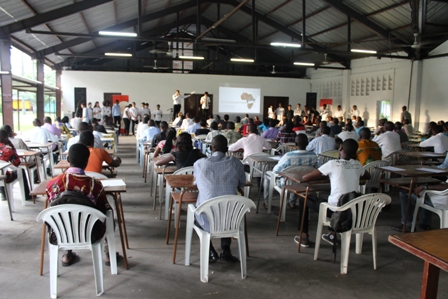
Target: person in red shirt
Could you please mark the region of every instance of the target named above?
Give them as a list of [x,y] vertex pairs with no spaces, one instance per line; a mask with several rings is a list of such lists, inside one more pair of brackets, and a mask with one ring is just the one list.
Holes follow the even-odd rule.
[[117,167],[121,165],[121,158],[117,157],[112,158],[110,154],[106,150],[98,148],[93,148],[94,142],[94,137],[92,131],[83,131],[80,136],[79,143],[83,144],[88,147],[90,153],[90,157],[89,157],[87,166],[85,167],[85,171],[95,172],[98,173],[102,173],[102,167],[104,161],[111,167]]
[[[77,143],[70,147],[68,157],[68,161],[70,162],[70,166],[65,172],[47,183],[46,188],[47,197],[50,205],[53,205],[59,197],[59,195],[65,191],[77,191],[82,193],[90,200],[92,205],[100,211],[105,213],[111,208],[108,202],[101,182],[89,176],[85,175],[84,169],[86,168],[90,155],[89,149],[83,144]],[[69,266],[77,261],[76,254],[69,249],[62,257],[62,266]],[[106,253],[106,265],[110,265],[108,261],[108,250],[106,245],[104,249]],[[105,231],[105,228],[103,224],[100,228],[103,235]],[[121,259],[117,257],[117,261]]]

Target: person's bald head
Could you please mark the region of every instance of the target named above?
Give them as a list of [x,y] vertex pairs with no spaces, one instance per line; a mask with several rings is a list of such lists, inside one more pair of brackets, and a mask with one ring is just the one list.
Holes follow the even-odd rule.
[[370,140],[371,136],[371,131],[367,128],[362,128],[359,133],[360,137],[359,139],[361,140],[366,139],[366,140]]
[[218,152],[227,153],[228,149],[228,142],[226,138],[222,135],[216,135],[212,140],[211,146],[212,148],[212,152]]
[[346,160],[355,159],[356,159],[356,155],[358,148],[358,143],[356,140],[349,138],[350,139],[346,139],[342,144],[340,150],[339,148],[341,158]]

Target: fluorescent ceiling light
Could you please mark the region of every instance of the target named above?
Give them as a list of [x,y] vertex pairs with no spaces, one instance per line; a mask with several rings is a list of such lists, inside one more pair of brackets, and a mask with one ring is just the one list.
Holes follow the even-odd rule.
[[312,66],[316,65],[314,63],[298,62],[294,62],[294,65],[301,66]]
[[115,36],[135,37],[137,37],[137,33],[131,32],[121,32],[103,31],[99,31],[99,33],[100,35]]
[[254,59],[237,58],[231,58],[230,60],[233,62],[246,62],[253,63],[254,61]]
[[295,43],[289,43],[277,42],[273,42],[269,44],[272,46],[283,47],[289,47],[300,48],[301,46],[301,44]]
[[11,73],[8,71],[0,71],[1,76],[2,75],[6,75]]
[[376,54],[378,52],[373,50],[356,49],[351,49],[351,52],[360,53],[372,54]]
[[180,55],[179,58],[182,59],[198,60],[204,60],[204,57],[200,56],[186,56]]
[[214,38],[205,37],[200,40],[204,41],[215,42],[221,42],[234,43],[237,41],[232,39],[228,39]]
[[125,57],[132,57],[132,54],[130,53],[109,53],[111,52],[103,54],[106,56],[110,56]]

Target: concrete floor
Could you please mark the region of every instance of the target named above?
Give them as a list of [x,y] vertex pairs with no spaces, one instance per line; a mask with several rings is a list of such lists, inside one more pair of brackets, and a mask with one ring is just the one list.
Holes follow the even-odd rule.
[[[278,211],[278,200],[274,200],[274,214],[268,216],[264,210],[257,214],[253,210],[248,216],[250,255],[247,261],[247,279],[241,279],[239,264],[230,264],[220,261],[210,266],[209,283],[205,284],[199,281],[199,240],[194,236],[192,250],[192,264],[189,268],[183,265],[185,230],[181,230],[176,264],[171,263],[173,244],[165,245],[166,221],[158,219],[159,210],[152,210],[152,199],[148,194],[149,186],[143,182],[140,169],[135,162],[134,137],[120,137],[119,155],[124,161],[118,172],[118,177],[126,179],[128,192],[122,195],[130,247],[128,254],[130,269],[125,271],[123,264],[119,265],[119,275],[111,275],[107,266],[104,275],[105,293],[102,298],[277,298],[418,298],[420,293],[423,261],[387,242],[388,235],[394,233],[389,226],[399,224],[399,203],[395,194],[391,210],[382,212],[377,222],[378,242],[377,270],[373,270],[371,243],[369,236],[364,237],[364,252],[360,255],[355,255],[353,238],[349,260],[348,275],[340,275],[340,251],[335,265],[330,246],[322,243],[318,262],[313,260],[314,245],[298,253],[293,238],[297,231],[297,210],[287,210],[287,222],[282,225],[279,236],[275,237],[276,215]],[[0,202],[0,298],[49,298],[48,256],[46,251],[43,277],[38,275],[41,225],[34,220],[43,207],[44,198],[40,197],[35,205],[31,203],[23,207],[16,201],[15,221],[10,222],[6,202]],[[90,252],[79,250],[80,261],[70,267],[61,267],[58,279],[58,293],[60,298],[96,298]],[[448,274],[441,271],[438,298],[448,298]],[[311,212],[310,229],[310,239],[315,240],[317,214]],[[237,241],[232,244],[233,253],[237,254]],[[433,227],[438,227],[438,220],[434,218]],[[251,198],[256,198],[257,193],[253,190]],[[119,241],[117,232],[117,246]]]

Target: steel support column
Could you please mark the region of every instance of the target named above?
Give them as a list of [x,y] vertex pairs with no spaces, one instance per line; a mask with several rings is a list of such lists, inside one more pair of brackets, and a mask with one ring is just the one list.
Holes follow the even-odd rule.
[[62,70],[56,70],[56,87],[58,88],[56,91],[56,115],[59,116],[63,117],[62,112],[62,106],[61,108],[62,100],[62,89],[61,80]]
[[0,40],[0,50],[1,72],[8,72],[5,74],[0,74],[1,78],[2,106],[3,124],[9,124],[13,129],[13,114],[12,101],[13,97],[12,92],[12,82],[10,48],[11,50],[11,40],[9,36]]
[[36,98],[37,114],[37,118],[43,121],[44,115],[44,60],[42,59],[38,59],[37,62],[37,81],[42,82],[39,84],[37,84]]

